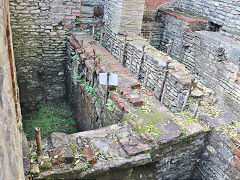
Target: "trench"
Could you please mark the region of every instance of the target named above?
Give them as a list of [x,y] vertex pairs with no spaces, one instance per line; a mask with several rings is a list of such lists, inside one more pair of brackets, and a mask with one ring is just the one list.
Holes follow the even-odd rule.
[[[157,22],[162,24],[161,18],[170,20],[159,29],[161,41],[153,36],[153,41],[149,40],[151,44],[161,51],[168,52],[173,59],[177,59],[180,63],[174,62],[180,70],[172,72],[166,82],[167,88],[160,105],[159,99],[161,84],[164,76],[166,60],[168,56],[147,45],[147,51],[141,50],[142,42],[147,41],[141,37],[132,37],[131,41],[126,43],[123,36],[113,35],[110,30],[106,28],[104,46],[96,55],[105,54],[100,68],[102,72],[111,69],[122,78],[121,87],[112,87],[105,105],[105,87],[99,85],[99,80],[96,71],[96,58],[91,47],[95,47],[96,41],[90,38],[83,39],[85,44],[79,45],[82,36],[89,36],[83,32],[66,32],[61,38],[61,42],[56,45],[60,49],[52,54],[47,48],[43,50],[62,60],[56,62],[56,66],[49,65],[38,71],[37,75],[29,73],[42,83],[31,82],[27,90],[23,92],[24,98],[29,95],[23,102],[23,110],[28,106],[26,102],[34,101],[29,105],[30,109],[37,106],[37,110],[30,113],[23,112],[23,128],[32,146],[30,160],[41,167],[40,179],[45,178],[89,178],[108,179],[121,177],[123,179],[186,179],[190,178],[199,179],[206,177],[211,177],[216,168],[220,167],[219,176],[225,175],[222,169],[224,160],[232,157],[232,153],[226,139],[222,138],[222,131],[214,128],[220,124],[213,124],[219,120],[218,114],[203,116],[197,120],[192,117],[196,102],[201,95],[201,87],[196,86],[195,97],[190,99],[187,107],[189,111],[185,111],[184,116],[177,122],[173,113],[180,113],[186,92],[189,87],[190,78],[185,74],[185,67],[191,70],[195,69],[195,62],[191,62],[191,57],[194,50],[191,44],[192,40],[209,34],[190,34],[184,29],[183,37],[167,28],[171,22],[172,14],[168,12],[160,12]],[[38,161],[34,144],[34,127],[41,127],[45,155]],[[222,124],[231,124],[230,131],[236,133],[236,126],[233,122],[237,122],[237,117],[224,111],[220,118]],[[203,30],[207,26],[205,21],[198,20],[196,27],[191,27],[193,31]],[[118,152],[117,146],[122,152],[118,155],[106,155],[102,153],[107,149],[113,149]],[[97,159],[87,160],[86,147],[90,148],[90,154],[94,153]],[[216,32],[222,28],[218,24],[210,23],[210,30]],[[168,51],[166,44],[173,38],[173,46]],[[164,61],[159,63],[159,59],[150,55],[155,54],[160,54]],[[107,165],[105,169],[99,165],[104,158]],[[127,116],[132,109],[137,117]],[[227,162],[227,168],[231,170],[232,166],[231,162]],[[31,87],[35,88],[33,94],[28,93]],[[56,40],[52,37],[48,39],[54,44]],[[218,143],[223,143],[225,148],[218,147]],[[194,44],[202,54],[201,47]],[[22,88],[24,91],[24,82],[20,80]],[[237,174],[234,168],[234,174],[229,176],[233,177]],[[67,40],[62,41],[66,35],[68,36]],[[205,100],[213,97],[204,96]],[[95,36],[99,41],[99,33]],[[144,34],[148,40],[148,32]],[[219,112],[217,108],[210,110]],[[218,154],[222,154],[224,158],[220,158]],[[223,50],[218,47],[221,55]],[[124,68],[122,68],[122,62],[125,62]],[[195,73],[201,76],[201,71]],[[55,166],[61,167],[61,172]],[[49,173],[50,169],[56,174]],[[98,150],[92,153],[91,149]],[[20,77],[25,77],[20,72]],[[49,62],[53,58],[47,58]],[[211,165],[217,160],[213,167]],[[147,58],[142,57],[146,54]],[[209,134],[210,130],[213,135]],[[214,152],[218,152],[217,156]]]

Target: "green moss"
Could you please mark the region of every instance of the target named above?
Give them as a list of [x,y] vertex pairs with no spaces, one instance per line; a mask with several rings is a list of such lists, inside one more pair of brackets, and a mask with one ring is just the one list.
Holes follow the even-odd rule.
[[169,117],[167,114],[161,113],[155,111],[151,112],[145,112],[141,111],[137,113],[137,116],[142,118],[143,122],[142,124],[137,124],[136,127],[136,131],[141,134],[141,133],[146,132],[148,132],[156,137],[162,134],[162,132],[158,130],[159,129],[155,126],[157,122],[160,122]]
[[52,167],[52,165],[50,161],[48,161],[44,163],[40,166],[39,167],[39,168],[44,170],[45,169],[51,169]]
[[54,104],[42,105],[38,106],[38,110],[28,114],[24,115],[23,120],[23,128],[28,140],[34,140],[35,138],[35,128],[38,127],[41,129],[41,134],[42,138],[47,138],[54,132],[58,132],[73,133],[77,132],[76,123],[73,117],[73,115],[68,105],[64,103],[56,103],[58,104]]
[[240,122],[236,121],[234,121],[230,124],[226,124],[221,126],[220,127],[223,134],[228,136],[234,139],[240,143],[239,130],[240,126]]

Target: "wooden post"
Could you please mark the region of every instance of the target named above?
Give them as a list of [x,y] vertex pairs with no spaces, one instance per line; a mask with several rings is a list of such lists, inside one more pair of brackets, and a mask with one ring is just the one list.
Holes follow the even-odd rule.
[[86,66],[85,73],[85,82],[87,82],[87,73],[88,71]]
[[92,35],[93,39],[94,38],[95,32],[95,24],[93,24]]
[[185,43],[184,45],[183,43],[182,51],[181,55],[180,62],[183,62],[183,60],[186,48],[190,46],[189,45]]
[[127,39],[128,33],[127,35],[126,31],[124,37],[125,35],[124,39],[124,43],[123,50],[122,62],[123,66],[125,66],[126,60],[126,51]]
[[100,45],[102,45],[103,37],[103,25],[101,28],[100,41]]
[[167,78],[169,71],[169,67],[170,61],[167,61],[166,63],[165,72],[161,86],[160,90],[159,101],[161,101],[163,93],[163,92]]
[[152,39],[152,35],[153,35],[152,31],[150,31],[149,36],[149,44],[151,44]]
[[37,153],[38,155],[42,153],[42,148],[41,137],[41,133],[40,128],[35,128],[36,137],[37,147]]
[[105,100],[105,104],[107,104],[108,97],[109,91],[109,81],[110,73],[107,73],[107,82],[106,89]]
[[163,101],[166,93],[167,87],[167,85],[165,85],[164,88],[161,99],[160,103],[161,102],[162,105],[163,103]]
[[185,99],[181,112],[182,114],[184,112],[188,98],[190,97],[192,91],[193,83],[195,80],[195,78],[192,78],[190,84],[187,94],[185,98]]
[[82,48],[83,46],[83,40],[79,41],[81,42],[80,45]]
[[119,51],[119,62],[121,62],[122,51],[120,46]]
[[94,77],[96,70],[96,53],[94,49],[93,51],[94,55],[93,60],[94,58],[94,67],[92,68],[94,68],[92,72],[92,76],[91,87],[95,86],[94,85]]
[[172,47],[173,41],[171,40],[170,39],[168,44],[166,44],[166,45],[168,49],[167,50],[167,54],[171,54],[170,53]]
[[148,78],[150,70],[150,68],[147,68],[146,74],[145,77],[144,87],[146,88],[147,86]]
[[199,99],[195,110],[193,114],[193,118],[196,118],[198,111],[201,101],[201,99]]
[[110,52],[112,55],[113,47],[113,39],[111,41]]
[[133,59],[134,55],[132,55],[130,59],[130,63],[129,70],[131,73]]
[[[97,68],[96,72],[97,78],[99,78],[100,68],[100,58],[98,58],[97,63],[97,67],[95,68]],[[97,80],[97,84],[98,86],[98,82]]]
[[145,55],[144,51],[145,49],[145,45],[143,45],[142,48],[142,55],[140,61],[138,72],[137,76],[138,80],[140,79],[140,75],[142,64],[144,60],[144,55]]

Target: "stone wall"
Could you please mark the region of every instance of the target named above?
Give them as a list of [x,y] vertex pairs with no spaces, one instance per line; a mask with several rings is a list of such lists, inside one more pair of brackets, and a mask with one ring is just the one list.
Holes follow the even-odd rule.
[[[182,14],[182,12],[176,11],[173,12],[169,11],[161,11],[163,10],[149,14],[146,10],[142,31],[144,37],[149,39],[149,33],[153,31],[153,36],[151,44],[160,50],[166,52],[168,48],[167,45],[170,40],[173,42],[169,52],[170,56],[181,63],[195,75],[198,77],[205,86],[212,89],[220,104],[227,107],[235,113],[239,115],[239,83],[238,77],[239,67],[238,63],[240,58],[239,43],[217,32],[201,31],[202,30],[211,30],[211,25],[206,20],[202,20],[196,17],[191,17],[191,15],[186,14]],[[218,54],[218,50],[222,48],[224,52],[222,56]],[[146,18],[147,14],[151,17]]]
[[124,31],[139,34],[141,31],[142,22],[142,18],[144,11],[145,0],[108,0],[106,3],[106,9],[107,7],[106,16],[106,20],[105,18],[106,25],[114,34],[123,33]]
[[[117,123],[121,120],[123,116],[122,111],[121,112],[115,104],[114,106],[114,111],[108,110],[108,108],[104,109],[105,93],[105,88],[99,85],[97,77],[95,72],[88,71],[88,67],[84,63],[85,60],[78,56],[78,54],[77,49],[68,42],[67,43],[67,51],[68,55],[67,68],[67,72],[66,74],[68,78],[67,83],[68,91],[68,100],[73,107],[74,115],[77,125],[78,131],[84,131],[91,130],[103,127]],[[82,80],[76,80],[76,77],[80,75],[82,73]],[[75,56],[79,58],[72,58]],[[90,89],[92,90],[90,93]]]
[[[208,32],[196,32],[194,42],[196,42],[193,46],[195,50],[195,64],[194,73],[202,80],[203,84],[210,88],[214,90],[215,94],[219,103],[233,112],[239,116],[240,108],[240,87],[236,81],[237,72],[239,71],[240,51],[240,45],[238,42],[224,36],[216,32]],[[223,55],[218,54],[218,49],[223,47],[224,51]]]
[[230,141],[228,137],[223,132],[220,128],[216,128],[211,131],[211,134],[203,154],[196,168],[196,172],[197,176],[202,178],[203,179],[215,180],[216,179],[240,179],[240,167],[240,163],[235,160],[234,153],[239,155],[237,152],[237,147],[240,145],[236,143],[232,143],[237,141]]
[[10,180],[15,179],[23,180],[24,178],[23,166],[22,145],[22,136],[21,131],[22,127],[21,122],[21,113],[19,103],[19,99],[18,88],[16,80],[16,75],[12,44],[12,39],[10,23],[9,10],[9,4],[8,0],[0,1],[0,135],[1,139],[0,144],[0,179]]
[[[170,48],[169,54],[173,59],[177,60],[185,65],[188,69],[192,70],[194,66],[194,61],[193,46],[189,46],[193,44],[194,34],[195,31],[204,30],[208,28],[208,21],[201,19],[176,11],[163,10],[159,10],[159,11],[149,14],[149,11],[145,11],[145,16],[144,14],[142,33],[145,38],[149,38],[149,33],[151,32],[153,33],[152,37],[151,44],[158,49],[166,53],[168,49],[167,45],[171,39],[172,45]],[[149,27],[150,24],[150,29]]]
[[66,36],[71,28],[77,27],[77,29],[84,28],[100,20],[95,21],[94,14],[94,6],[103,4],[102,0],[95,1],[75,0],[77,1],[64,0],[58,1],[60,0],[47,1],[43,0],[39,1],[19,1],[11,0],[10,5],[13,34],[13,41],[14,45],[19,84],[21,96],[21,103],[23,110],[33,110],[37,104],[60,101],[64,100],[66,93],[65,66],[66,64],[66,49],[65,44]]
[[240,38],[239,33],[240,35],[240,21],[239,23],[240,15],[240,2],[235,0],[234,1],[224,0],[190,0],[192,1],[186,0],[179,0],[179,4],[177,6],[181,11],[189,13],[193,15],[205,17],[209,22],[212,22],[221,26],[220,29],[220,33],[225,35],[239,40]]
[[[134,35],[130,35],[127,42],[126,46],[124,59],[126,67],[137,77],[139,70],[140,63],[143,51],[141,46],[146,45],[145,49],[144,58],[141,68],[139,77],[141,83],[146,85],[146,88],[152,92],[157,97],[159,96],[162,83],[165,71],[164,69],[168,60],[172,61],[171,66],[170,72],[166,82],[166,86],[165,95],[163,100],[163,104],[171,109],[172,112],[180,112],[188,88],[191,81],[191,76],[188,71],[181,65],[177,62],[172,60],[168,55],[159,51],[153,47],[149,45],[147,41],[140,37]],[[112,35],[106,28],[103,44],[106,49],[110,52],[112,52],[112,55],[122,63],[123,57],[124,37]],[[113,40],[113,45],[111,50],[111,43]],[[147,73],[147,69],[149,69],[148,76],[146,76]]]

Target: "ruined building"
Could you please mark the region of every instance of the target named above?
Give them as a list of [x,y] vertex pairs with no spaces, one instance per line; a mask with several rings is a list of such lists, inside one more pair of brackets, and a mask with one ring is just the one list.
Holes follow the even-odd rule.
[[[46,179],[147,179],[170,180],[177,179],[236,180],[240,179],[240,0],[24,0],[0,0],[0,167],[0,180]],[[22,117],[39,109],[39,104],[47,107],[42,116],[50,108],[49,104],[66,102],[73,113],[74,125],[67,122],[59,126],[69,125],[67,129],[76,128],[76,132],[70,134],[66,131],[54,130],[58,125],[48,127],[48,119],[52,114],[43,117],[46,123],[45,129],[51,129],[49,136],[42,134],[41,141],[25,138],[27,129]],[[33,126],[29,129],[33,132],[36,127]],[[56,115],[61,112],[53,110]]]

